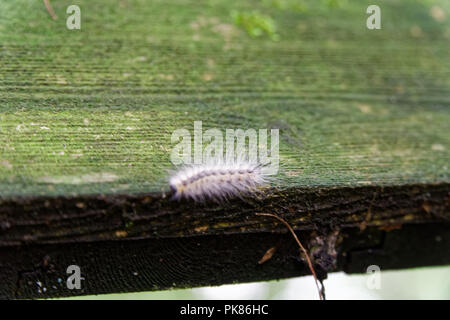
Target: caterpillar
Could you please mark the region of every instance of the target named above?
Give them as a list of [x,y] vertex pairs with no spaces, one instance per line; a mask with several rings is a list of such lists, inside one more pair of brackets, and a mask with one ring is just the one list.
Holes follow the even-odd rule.
[[254,193],[258,193],[260,188],[270,181],[269,175],[266,171],[264,165],[241,160],[230,163],[218,163],[191,165],[183,167],[170,178],[170,188],[173,195],[173,199],[179,200],[183,198],[190,199],[197,201],[203,201],[207,199],[216,200],[224,200],[235,197],[241,197]]

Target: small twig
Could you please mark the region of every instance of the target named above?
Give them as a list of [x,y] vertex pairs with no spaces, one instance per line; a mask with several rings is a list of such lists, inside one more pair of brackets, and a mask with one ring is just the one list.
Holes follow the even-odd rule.
[[321,300],[325,300],[322,292],[320,289],[317,276],[307,251],[303,246],[292,228],[289,224],[289,223],[280,217],[274,214],[266,213],[256,213],[256,215],[261,216],[267,216],[272,217],[278,220],[284,224],[288,229],[291,233],[295,239],[301,250],[305,256],[310,270],[314,278],[317,289]]
[[48,12],[54,21],[55,19],[56,21],[57,17],[50,4],[49,0],[43,0],[43,1]]

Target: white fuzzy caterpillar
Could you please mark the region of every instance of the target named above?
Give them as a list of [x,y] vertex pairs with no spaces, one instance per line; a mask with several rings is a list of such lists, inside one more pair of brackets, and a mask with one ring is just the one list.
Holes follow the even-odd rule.
[[182,198],[192,199],[195,201],[202,201],[206,199],[219,200],[224,200],[229,198],[238,197],[258,192],[261,187],[271,180],[263,165],[240,160],[230,164],[224,163],[194,165],[186,166],[172,176],[170,180],[170,187],[173,194],[173,198],[178,200]]

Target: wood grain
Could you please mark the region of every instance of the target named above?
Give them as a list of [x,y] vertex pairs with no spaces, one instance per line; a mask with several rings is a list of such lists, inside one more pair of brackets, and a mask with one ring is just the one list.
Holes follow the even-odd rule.
[[[449,59],[448,18],[441,21],[431,14],[431,7],[419,1],[396,1],[383,5],[383,29],[372,31],[365,27],[365,3],[342,3],[336,8],[310,1],[303,9],[286,0],[287,6],[280,8],[268,1],[239,2],[217,1],[212,4],[189,1],[153,2],[133,0],[118,3],[79,1],[82,14],[81,30],[67,30],[64,19],[51,20],[42,3],[21,1],[2,1],[0,21],[2,31],[0,35],[0,196],[5,197],[21,195],[131,194],[167,191],[167,172],[174,167],[170,162],[171,134],[175,129],[186,128],[192,132],[194,121],[203,121],[203,128],[234,129],[280,128],[280,155],[282,167],[279,177],[285,187],[387,185],[445,182],[449,181]],[[257,12],[261,19],[270,19],[276,26],[257,38],[234,21],[233,13]],[[59,1],[52,4],[57,15],[64,18],[69,1]],[[444,12],[449,8],[445,0],[437,3]],[[276,33],[276,40],[267,33]]]
[[[41,1],[7,0],[0,1],[0,298],[31,298],[161,289],[285,278],[309,272],[281,225],[254,215],[259,212],[277,213],[289,222],[300,236],[322,278],[332,271],[364,272],[368,264],[382,264],[383,269],[449,264],[448,248],[450,135],[450,3],[446,1],[391,1],[382,4],[382,30],[367,30],[366,23],[368,1],[196,1],[176,0],[76,1],[81,10],[81,30],[66,29],[66,8],[73,3],[68,0],[51,2],[58,19],[52,20]],[[221,204],[170,201],[167,179],[170,171],[171,133],[184,127],[192,133],[194,121],[202,121],[204,129],[280,129],[280,183],[261,199],[244,198]],[[72,292],[61,285],[68,264],[79,263],[86,274],[85,290]],[[270,260],[258,265],[265,252],[281,242],[281,246]]]

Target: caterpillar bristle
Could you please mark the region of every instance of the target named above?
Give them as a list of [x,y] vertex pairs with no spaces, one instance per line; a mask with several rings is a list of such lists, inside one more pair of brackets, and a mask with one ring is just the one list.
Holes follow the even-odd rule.
[[214,163],[208,164],[190,165],[183,167],[170,178],[170,188],[173,195],[172,198],[177,200],[186,199],[191,199],[197,202],[201,202],[209,199],[212,200],[221,201],[237,197],[242,198],[249,195],[260,193],[260,189],[270,181],[269,176],[265,173],[264,166],[258,163],[253,163],[245,161],[237,161],[233,163]]

